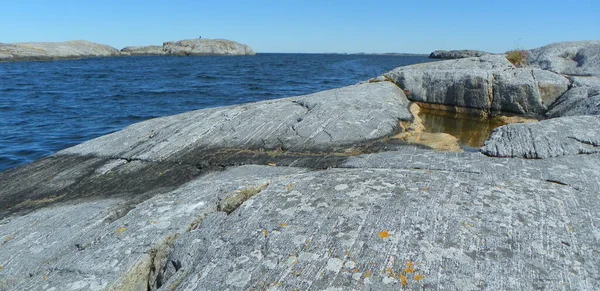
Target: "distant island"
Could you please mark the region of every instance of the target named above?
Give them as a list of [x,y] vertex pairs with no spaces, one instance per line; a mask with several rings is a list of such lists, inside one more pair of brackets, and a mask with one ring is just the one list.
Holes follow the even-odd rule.
[[199,39],[184,40],[164,42],[162,46],[153,45],[147,46],[129,46],[119,50],[107,45],[95,43],[83,40],[60,42],[29,42],[9,44],[0,43],[0,62],[5,61],[42,61],[86,58],[97,57],[140,56],[171,55],[174,56],[234,56],[255,55],[255,52],[247,45],[238,43],[234,41],[222,39]]

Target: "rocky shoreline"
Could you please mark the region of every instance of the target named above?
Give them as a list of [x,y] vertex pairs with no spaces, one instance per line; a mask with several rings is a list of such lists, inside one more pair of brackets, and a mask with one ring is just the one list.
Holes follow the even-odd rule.
[[[527,52],[528,66],[515,67],[504,56],[492,55],[401,67],[357,85],[301,96],[195,111],[140,122],[115,133],[94,139],[33,163],[0,173],[0,290],[416,290],[445,288],[452,290],[529,290],[533,289],[600,290],[600,198],[600,142],[599,93],[600,41],[556,43]],[[407,138],[423,131],[419,120],[417,102],[438,110],[477,111],[489,116],[509,114],[547,118],[538,122],[509,124],[496,129],[478,152],[437,151]]]
[[166,42],[161,46],[125,47],[120,51],[107,45],[99,44],[87,41],[77,41],[57,42],[53,43],[35,42],[8,44],[4,44],[0,43],[0,62],[13,61],[38,61],[61,60],[100,57],[141,56],[169,55],[176,56],[228,56],[255,55],[255,53],[249,46],[228,40],[218,39],[190,39],[173,42]]

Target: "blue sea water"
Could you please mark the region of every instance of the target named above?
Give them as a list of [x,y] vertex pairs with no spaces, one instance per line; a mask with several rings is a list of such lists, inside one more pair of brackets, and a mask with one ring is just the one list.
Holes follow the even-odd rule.
[[131,124],[152,118],[180,113],[198,109],[301,95],[349,85],[374,77],[399,66],[431,61],[423,56],[365,55],[309,54],[259,54],[246,57],[145,57],[99,58],[63,61],[0,63],[0,171],[22,165],[93,138],[119,130]]

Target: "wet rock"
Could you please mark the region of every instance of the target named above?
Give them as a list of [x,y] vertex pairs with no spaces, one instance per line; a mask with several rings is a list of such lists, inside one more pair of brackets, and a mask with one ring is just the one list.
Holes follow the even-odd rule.
[[490,112],[505,112],[521,114],[543,114],[554,101],[568,89],[569,83],[568,79],[562,76],[551,72],[529,68],[515,68],[503,55],[488,55],[481,57],[422,64],[396,68],[384,75],[406,91],[408,98],[412,101],[458,106],[483,110]]
[[600,128],[600,117],[596,116],[574,116],[570,117],[561,117],[529,124],[511,124],[495,129],[480,151],[486,155],[498,157],[511,157],[534,158],[539,159],[565,155],[573,155],[597,153],[600,152],[600,135],[598,131]]
[[97,57],[110,57],[119,55],[119,51],[109,46],[81,40],[76,41],[58,42],[29,42],[10,44],[4,44],[0,43],[0,61],[16,61],[39,60],[76,59],[78,58]]
[[449,51],[441,50],[436,50],[429,55],[429,58],[444,59],[456,59],[474,57],[479,57],[481,56],[490,54],[490,53],[482,51],[474,50],[453,50]]
[[600,41],[595,41],[585,41],[563,42],[550,44],[539,48],[528,51],[528,61],[529,65],[538,68],[555,72],[561,74],[584,76],[600,76]]

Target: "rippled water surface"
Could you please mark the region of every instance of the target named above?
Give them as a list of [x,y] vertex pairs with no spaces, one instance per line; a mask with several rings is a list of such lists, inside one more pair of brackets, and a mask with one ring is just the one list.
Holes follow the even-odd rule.
[[65,61],[0,63],[0,171],[24,164],[93,138],[119,130],[133,123],[156,117],[170,115],[197,109],[307,94],[353,84],[373,77],[399,66],[429,61],[426,57],[382,55],[282,54],[260,54],[252,57],[148,57],[102,58]]

